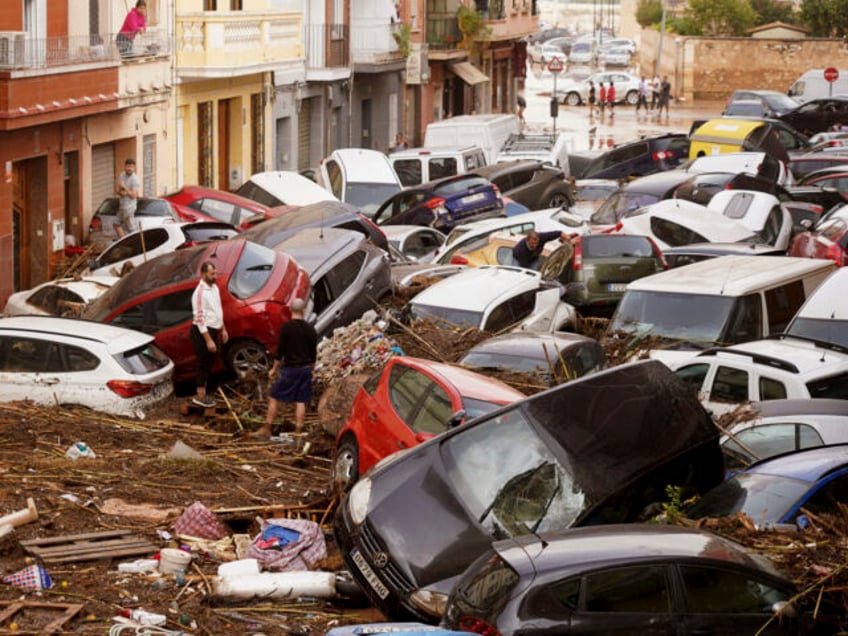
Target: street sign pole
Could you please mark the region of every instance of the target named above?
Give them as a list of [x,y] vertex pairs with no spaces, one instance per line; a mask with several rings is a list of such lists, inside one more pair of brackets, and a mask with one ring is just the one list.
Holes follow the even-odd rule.
[[[557,94],[556,90],[557,88],[557,83],[558,71],[553,74],[553,94],[552,99],[555,103],[557,100]],[[556,127],[558,111],[557,107],[556,114],[553,118],[553,132],[554,140],[556,137]]]
[[824,79],[829,83],[829,96],[832,97],[833,91],[833,83],[837,81],[839,77],[839,72],[837,68],[833,67],[829,67],[824,69],[823,74]]
[[556,122],[558,115],[558,107],[559,105],[557,97],[557,76],[564,68],[562,61],[557,57],[553,57],[546,67],[553,75],[553,91],[550,106],[551,115],[553,122],[553,132],[555,138],[556,136]]

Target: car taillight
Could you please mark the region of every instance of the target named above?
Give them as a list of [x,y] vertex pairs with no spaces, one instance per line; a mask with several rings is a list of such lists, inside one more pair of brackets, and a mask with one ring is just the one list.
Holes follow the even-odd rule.
[[445,199],[440,197],[435,197],[424,203],[424,206],[430,209],[435,209],[443,206],[445,202]]
[[826,258],[834,261],[840,267],[845,265],[848,260],[848,256],[841,246],[835,243],[827,247]]
[[91,220],[90,224],[89,231],[100,231],[102,228],[102,222],[100,218],[95,215]]
[[574,246],[573,267],[574,271],[578,271],[582,270],[582,240],[578,239],[574,242]]
[[459,255],[454,255],[450,260],[450,264],[457,265],[468,265],[468,260],[465,256]]
[[193,247],[202,243],[191,240],[188,240],[182,244],[177,247],[177,249],[184,249],[189,247]]
[[387,241],[385,233],[380,227],[365,215],[360,214],[359,216],[364,223],[369,226],[373,234],[375,234],[381,237]]
[[465,631],[486,636],[501,636],[500,632],[492,625],[486,621],[475,617],[464,616],[459,619],[458,623],[460,628]]
[[122,398],[129,398],[147,394],[154,388],[152,384],[123,380],[111,380],[107,382],[108,388]]
[[653,153],[653,161],[661,161],[666,159],[670,159],[673,157],[673,153],[669,151],[657,151]]

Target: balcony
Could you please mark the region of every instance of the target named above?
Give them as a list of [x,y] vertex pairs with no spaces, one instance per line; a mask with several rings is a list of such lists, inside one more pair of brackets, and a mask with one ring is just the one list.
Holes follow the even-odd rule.
[[351,26],[351,53],[354,64],[375,65],[385,64],[402,61],[403,57],[393,34],[399,25],[392,25],[386,21],[368,20],[354,20]]
[[207,78],[230,77],[274,70],[283,63],[304,58],[304,44],[302,34],[302,13],[240,12],[216,12],[178,15],[176,21],[176,59],[178,75],[183,78]]
[[456,13],[431,13],[427,15],[426,22],[426,41],[429,46],[430,50],[449,49],[456,49],[462,40],[462,34],[459,28]]
[[[21,71],[45,70],[53,72],[64,67],[71,67],[83,65],[116,65],[122,58],[115,44],[115,34],[100,35],[61,36],[39,39],[28,38],[25,32],[0,32],[0,70]],[[170,42],[164,33],[149,31],[136,38],[130,57],[139,58],[153,56],[168,56],[170,52]]]

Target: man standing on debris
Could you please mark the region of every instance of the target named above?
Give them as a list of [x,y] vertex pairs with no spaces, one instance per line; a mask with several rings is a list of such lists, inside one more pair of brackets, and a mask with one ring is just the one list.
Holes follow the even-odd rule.
[[317,334],[313,326],[304,320],[305,301],[295,298],[291,304],[292,318],[281,327],[277,347],[277,356],[269,373],[269,377],[275,381],[270,392],[265,425],[256,431],[257,436],[271,437],[280,402],[295,404],[295,433],[301,433],[304,425],[306,408],[312,397],[312,368],[317,358]]
[[119,239],[128,233],[136,230],[135,214],[141,186],[139,177],[136,173],[136,164],[134,158],[127,158],[125,162],[124,171],[119,174],[115,190],[119,198],[119,207],[117,217],[117,221],[113,226]]
[[193,316],[193,323],[190,333],[190,338],[195,351],[198,365],[196,381],[197,393],[192,399],[193,403],[206,408],[215,407],[215,401],[209,393],[212,393],[210,381],[212,367],[221,346],[227,342],[228,335],[224,322],[219,289],[216,283],[217,273],[215,264],[210,261],[204,261],[200,268],[201,279],[192,295],[191,301]]
[[513,259],[518,266],[535,270],[539,267],[544,246],[548,241],[558,239],[562,242],[568,240],[568,234],[556,230],[548,232],[538,232],[532,229],[526,236],[513,247]]

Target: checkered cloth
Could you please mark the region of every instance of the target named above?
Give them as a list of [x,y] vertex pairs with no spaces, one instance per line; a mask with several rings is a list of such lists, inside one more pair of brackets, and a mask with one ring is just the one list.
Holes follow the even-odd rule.
[[31,565],[15,573],[3,577],[2,581],[16,587],[29,590],[47,589],[53,586],[52,580],[48,572],[43,567],[36,565]]
[[[268,519],[263,522],[262,532],[254,538],[246,553],[245,558],[256,558],[264,570],[277,571],[310,570],[315,563],[327,556],[326,544],[323,532],[318,524],[309,520],[297,519]],[[270,525],[275,525],[295,531],[301,536],[295,541],[290,542],[279,548],[263,549],[265,528]]]
[[216,516],[205,506],[199,502],[195,502],[186,509],[174,525],[174,529],[177,534],[190,536],[205,539],[217,540],[229,536],[229,532]]

